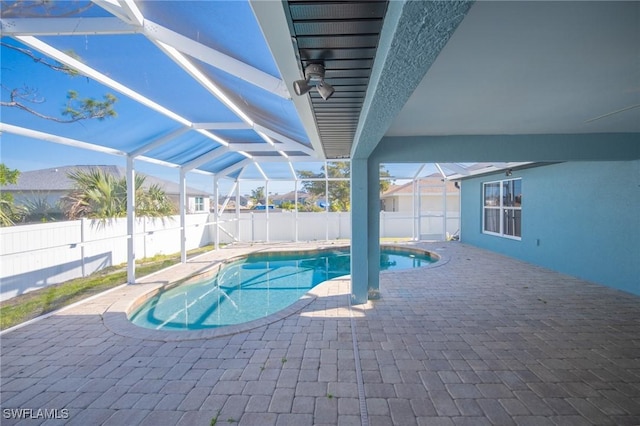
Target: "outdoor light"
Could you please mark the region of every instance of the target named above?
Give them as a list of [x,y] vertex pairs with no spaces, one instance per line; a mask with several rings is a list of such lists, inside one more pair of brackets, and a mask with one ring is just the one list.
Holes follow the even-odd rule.
[[329,84],[322,80],[316,87],[318,92],[324,100],[325,100],[329,99],[334,92],[335,91],[333,87]]
[[300,96],[305,94],[311,90],[312,86],[309,85],[307,80],[296,80],[298,81],[294,81],[293,85],[296,95]]
[[305,79],[294,81],[293,86],[296,95],[301,96],[309,92],[314,85],[318,92],[324,100],[329,99],[335,90],[331,85],[324,80],[325,72],[325,67],[321,64],[309,64],[305,69]]

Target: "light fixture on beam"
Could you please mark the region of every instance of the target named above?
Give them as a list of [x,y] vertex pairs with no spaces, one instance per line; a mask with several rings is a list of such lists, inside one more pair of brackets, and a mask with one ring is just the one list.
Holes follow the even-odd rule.
[[301,96],[307,93],[315,86],[318,92],[325,101],[331,97],[335,90],[331,85],[324,80],[325,72],[325,67],[321,64],[309,64],[305,69],[305,79],[294,81],[293,86],[296,95]]
[[316,87],[316,88],[318,92],[324,100],[326,100],[330,98],[334,92],[335,91],[333,87],[329,84],[322,80]]
[[307,80],[296,80],[298,81],[294,81],[293,85],[294,89],[294,92],[299,96],[303,95],[307,93],[311,90],[313,86],[309,85]]

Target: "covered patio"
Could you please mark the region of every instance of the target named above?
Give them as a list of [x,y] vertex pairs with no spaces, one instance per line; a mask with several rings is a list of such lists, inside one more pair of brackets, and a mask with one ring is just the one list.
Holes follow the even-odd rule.
[[[2,336],[2,409],[67,409],[68,419],[48,420],[44,424],[111,425],[209,425],[215,417],[218,424],[259,425],[630,425],[640,424],[640,304],[637,296],[590,283],[457,242],[419,245],[444,257],[439,267],[381,274],[381,299],[350,307],[348,277],[321,284],[313,301],[294,314],[242,332],[208,339],[181,338],[177,332],[164,341],[134,336],[111,325],[109,306],[131,293],[130,285]],[[2,424],[38,424],[46,419],[10,420],[4,417]],[[148,281],[174,280],[176,271],[169,271]],[[211,259],[199,258],[190,268],[200,268]]]
[[[239,183],[249,170],[268,182],[274,167],[298,183],[297,163],[350,160],[353,299],[361,304],[379,292],[377,259],[379,252],[380,164],[437,163],[444,180],[469,178],[469,163],[491,162],[510,174],[516,165],[582,162],[604,163],[618,173],[608,180],[617,188],[638,171],[640,123],[638,51],[640,12],[637,2],[516,2],[364,1],[342,2],[291,1],[237,1],[173,2],[96,0],[86,7],[80,2],[22,3],[2,9],[3,58],[16,72],[3,74],[3,144],[9,149],[43,141],[115,155],[126,161],[129,192],[127,197],[128,281],[134,284],[136,219],[133,183],[140,162],[179,170],[181,260],[186,261],[185,189],[188,174],[211,175],[214,198],[219,199],[221,181],[230,181],[237,200]],[[39,95],[54,99],[67,97],[71,76],[45,68],[23,51],[46,58],[87,79],[82,93],[97,98],[113,91],[119,95],[118,118],[71,124],[34,116],[23,103],[35,93],[19,91],[24,79],[37,86]],[[608,267],[608,278],[589,273],[582,277],[639,294],[637,266],[630,255],[640,247],[637,218],[631,213],[640,206],[638,187],[631,185],[623,206],[610,189],[598,191],[624,216],[620,221],[631,231],[616,261],[626,265],[622,283],[610,283],[619,268]],[[603,212],[580,211],[583,222],[607,222],[601,237],[622,232]],[[485,232],[471,226],[466,233],[476,245],[514,252],[513,246],[474,235]],[[529,232],[515,248],[522,259],[539,262],[530,242],[542,240]],[[595,239],[593,244],[574,244],[568,249],[592,253],[603,246]],[[44,117],[56,115],[57,104],[43,103]],[[576,239],[559,229],[550,232],[559,240]],[[214,228],[219,232],[221,215],[216,201]],[[461,218],[475,216],[482,207],[473,205]],[[587,204],[593,195],[584,191],[579,202]],[[570,176],[574,182],[583,178],[583,172]],[[579,271],[585,266],[578,263],[568,270]],[[568,248],[556,247],[556,258]]]
[[[2,10],[3,61],[22,71],[3,79],[3,85],[19,85],[22,76],[53,83],[42,89],[54,97],[64,97],[69,78],[51,71],[41,73],[15,49],[29,49],[81,73],[89,96],[118,91],[123,113],[117,121],[90,121],[76,126],[34,118],[32,113],[3,105],[1,127],[3,148],[47,142],[114,155],[125,161],[130,184],[141,162],[176,169],[180,179],[182,264],[160,274],[135,281],[135,196],[129,183],[127,228],[129,284],[1,335],[2,424],[49,424],[432,425],[640,425],[640,307],[639,222],[640,118],[638,51],[640,36],[640,2],[624,2],[262,1],[206,2],[94,0],[94,6],[70,17],[65,10],[35,18]],[[208,336],[154,335],[132,330],[122,319],[135,294],[145,286],[177,281],[231,253],[224,248],[187,263],[185,245],[185,191],[188,174],[208,174],[217,199],[222,181],[229,180],[239,198],[238,183],[249,170],[267,180],[274,164],[298,182],[296,163],[350,160],[351,228],[351,275],[318,285],[310,302],[248,329]],[[380,164],[437,163],[444,179],[462,180],[462,242],[413,243],[443,255],[436,267],[380,274]],[[516,236],[485,225],[485,183],[507,189],[506,178],[523,180],[517,207],[499,205],[499,214],[523,212]],[[477,175],[469,172],[471,161],[495,164]],[[326,75],[308,77],[307,66],[324,66]],[[582,254],[603,254],[593,266]],[[230,250],[259,250],[259,244]]]

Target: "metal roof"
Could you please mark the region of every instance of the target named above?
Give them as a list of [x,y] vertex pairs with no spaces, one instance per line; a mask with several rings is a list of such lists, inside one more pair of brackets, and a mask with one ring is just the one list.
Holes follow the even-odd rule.
[[303,69],[312,64],[322,64],[326,71],[325,80],[335,88],[335,93],[325,101],[315,90],[309,93],[313,110],[325,156],[330,159],[350,157],[351,149],[365,97],[388,1],[352,1],[329,3],[325,1],[287,1],[291,23],[291,32]]
[[[88,171],[98,169],[117,178],[124,178],[126,175],[126,169],[122,167],[111,165],[78,165],[74,166],[66,166],[21,172],[16,184],[10,184],[3,186],[2,191],[29,193],[39,193],[53,191],[68,191],[74,188],[75,182],[69,178],[69,173],[77,171]],[[139,174],[145,178],[143,186],[148,187],[152,185],[157,185],[170,195],[175,195],[179,194],[179,185],[174,182],[151,176]],[[192,196],[198,195],[209,196],[210,193],[186,186],[186,194]]]

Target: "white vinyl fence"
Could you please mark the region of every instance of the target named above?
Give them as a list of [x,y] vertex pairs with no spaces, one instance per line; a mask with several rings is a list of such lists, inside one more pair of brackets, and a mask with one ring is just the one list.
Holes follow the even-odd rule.
[[[106,267],[121,264],[127,261],[127,242],[126,219],[115,219],[102,226],[93,220],[82,220],[29,225],[0,228],[0,300],[5,300],[23,293],[91,274]],[[226,213],[222,215],[218,242],[223,243],[264,241],[301,241],[351,239],[350,213],[326,212],[319,213],[276,211],[267,213],[263,211],[252,213]],[[180,220],[178,215],[164,220],[139,219],[136,225],[135,246],[137,259],[155,255],[176,253],[180,251]],[[380,212],[381,238],[421,238],[416,234],[444,235],[443,220],[437,220],[430,224],[418,224],[413,216],[401,212]],[[213,214],[194,214],[186,216],[186,246],[187,250],[215,243],[215,218]],[[456,212],[448,213],[446,231],[453,235],[459,228],[459,218]]]
[[[37,224],[0,228],[0,300],[5,300],[23,293],[91,274],[106,267],[121,264],[127,261],[127,226],[126,219],[114,219],[103,225],[96,221],[82,219],[82,220]],[[136,224],[136,258],[150,257],[156,254],[172,254],[180,251],[180,216],[174,216],[163,220],[139,219]],[[209,215],[186,215],[186,233],[187,249],[193,249],[210,243],[208,228],[214,225],[206,225]]]

